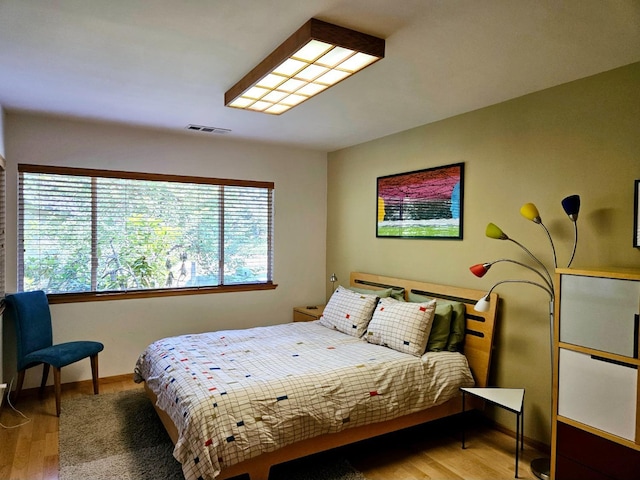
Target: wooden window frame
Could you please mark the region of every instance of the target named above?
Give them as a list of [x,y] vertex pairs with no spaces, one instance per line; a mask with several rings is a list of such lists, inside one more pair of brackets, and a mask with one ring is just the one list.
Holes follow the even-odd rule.
[[[277,284],[273,284],[273,220],[274,214],[273,203],[274,183],[263,181],[239,180],[192,176],[172,175],[109,170],[49,166],[25,164],[18,164],[18,174],[30,173],[52,174],[137,180],[201,184],[224,186],[261,188],[270,189],[270,198],[268,204],[268,227],[269,231],[267,235],[268,263],[268,280],[264,282],[206,286],[161,288],[119,291],[114,290],[106,291],[73,292],[65,293],[48,293],[49,303],[69,303],[93,301],[145,298],[235,292],[270,290],[277,288]],[[23,263],[22,252],[19,251],[19,286],[23,275]],[[96,226],[92,219],[92,241],[96,241],[94,235]],[[19,220],[18,230],[20,239],[23,226]],[[220,255],[222,264],[224,261],[224,255]],[[92,258],[92,263],[97,262],[97,258]]]

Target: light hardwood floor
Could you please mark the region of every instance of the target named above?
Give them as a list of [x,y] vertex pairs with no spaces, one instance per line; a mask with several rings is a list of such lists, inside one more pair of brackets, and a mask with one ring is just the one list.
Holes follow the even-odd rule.
[[[441,421],[358,443],[341,449],[344,456],[371,480],[484,479],[514,479],[514,457],[515,441],[513,437],[495,429],[482,420],[480,416],[473,414],[465,419],[467,423],[466,449],[462,451],[460,440],[461,418]],[[55,415],[55,403],[52,390],[47,392],[42,400],[34,391],[27,391],[16,407],[32,420],[28,424],[12,429],[0,429],[0,480],[58,480],[58,419]],[[134,383],[129,375],[101,379],[100,395],[143,387]],[[539,451],[525,444],[519,467],[519,479],[534,479],[529,467],[529,461],[542,455]],[[76,395],[92,395],[91,381],[63,385],[62,402]],[[0,415],[0,423],[6,426],[15,425],[25,420],[12,411],[5,402]]]

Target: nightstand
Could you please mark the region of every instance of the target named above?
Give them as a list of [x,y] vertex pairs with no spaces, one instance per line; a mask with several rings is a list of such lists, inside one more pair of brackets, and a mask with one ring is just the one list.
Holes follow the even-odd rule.
[[306,306],[294,307],[293,312],[293,321],[296,322],[314,321],[319,319],[322,315],[325,307],[324,305],[319,305],[317,306]]
[[[465,395],[468,394],[487,401],[492,404],[516,414],[516,438],[515,461],[515,477],[518,478],[518,473],[519,451],[524,448],[524,399],[525,389],[501,388],[460,388],[463,394],[462,401],[462,409],[464,415],[465,407]],[[465,449],[464,425],[463,421],[462,442],[462,448]]]

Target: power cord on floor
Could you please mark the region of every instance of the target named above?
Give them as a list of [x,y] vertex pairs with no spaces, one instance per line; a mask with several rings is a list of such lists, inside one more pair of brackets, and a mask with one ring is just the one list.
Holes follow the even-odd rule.
[[0,422],[0,426],[4,429],[11,429],[20,427],[27,424],[31,422],[31,418],[29,418],[16,408],[11,402],[10,398],[10,394],[12,390],[13,378],[12,378],[9,384],[9,386],[6,392],[6,397],[7,403],[11,408],[15,412],[26,420],[19,424],[11,426],[6,426]]

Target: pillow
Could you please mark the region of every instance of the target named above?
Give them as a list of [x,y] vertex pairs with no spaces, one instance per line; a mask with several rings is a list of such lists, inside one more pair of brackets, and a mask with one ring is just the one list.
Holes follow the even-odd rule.
[[452,306],[448,304],[441,305],[437,302],[436,306],[433,323],[427,344],[426,351],[441,351],[446,350],[447,345],[450,334],[450,330],[453,311]]
[[339,285],[327,304],[319,321],[321,325],[338,330],[344,333],[357,337],[361,337],[365,332],[377,303],[378,299],[377,295],[366,295],[354,292]]
[[399,301],[404,302],[405,300],[405,289],[403,288],[400,288],[396,289],[392,289],[391,297]]
[[455,352],[463,350],[464,341],[466,329],[466,322],[465,318],[466,312],[466,308],[464,304],[460,302],[448,302],[452,307],[452,314],[451,327],[446,349],[448,351]]
[[372,290],[361,288],[353,287],[349,287],[350,290],[360,293],[369,294],[374,294],[381,298],[386,298],[390,297],[400,301],[404,301],[405,289],[403,288],[391,288],[376,290]]
[[[465,319],[466,309],[465,305],[461,302],[438,299],[438,305],[450,305],[452,308],[452,312],[449,335],[446,346],[443,350],[450,351],[462,351],[464,340],[466,323]],[[423,302],[431,300],[433,298],[427,296],[409,292],[409,302]]]
[[412,303],[402,302],[389,298],[379,300],[367,329],[366,340],[370,343],[386,346],[398,351],[420,357],[425,352],[426,346],[432,326],[436,304],[435,300],[423,303]]
[[363,288],[351,287],[347,289],[357,293],[371,295],[375,295],[379,298],[386,298],[392,296],[393,289],[391,288],[376,290],[372,290]]

